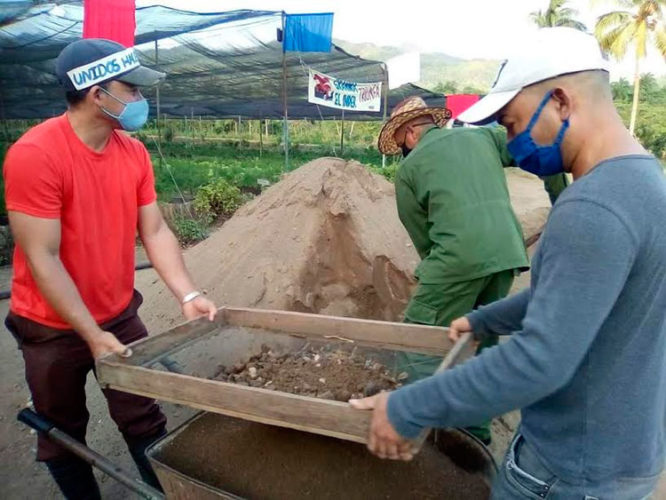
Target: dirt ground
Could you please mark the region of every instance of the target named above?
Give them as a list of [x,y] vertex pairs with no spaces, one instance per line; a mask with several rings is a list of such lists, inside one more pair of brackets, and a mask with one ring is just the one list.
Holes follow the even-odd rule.
[[[45,468],[33,460],[36,441],[34,434],[23,425],[16,422],[16,413],[29,402],[29,393],[23,377],[23,362],[14,340],[2,325],[0,335],[0,425],[0,496],[4,499],[28,499],[39,498],[44,500],[61,498]],[[108,415],[104,399],[91,373],[88,380],[87,390],[90,421],[88,432],[88,445],[136,475],[133,465],[120,435]],[[547,215],[548,201],[539,180],[517,171],[509,171],[508,175],[512,201],[519,217],[522,211],[538,209],[543,213],[543,222]],[[493,424],[494,438],[493,452],[497,458],[501,456],[518,422],[517,412],[495,420]],[[139,498],[131,495],[115,481],[99,474],[102,496],[107,499]],[[169,420],[169,428],[175,428],[196,412],[191,409],[163,403],[163,409]],[[0,270],[0,289],[8,288],[11,270]],[[524,274],[516,281],[515,290],[529,283],[529,274]],[[8,307],[8,301],[0,301],[0,317],[5,317]],[[666,484],[662,484],[660,491],[654,498],[666,500]],[[152,269],[138,272],[154,275]]]

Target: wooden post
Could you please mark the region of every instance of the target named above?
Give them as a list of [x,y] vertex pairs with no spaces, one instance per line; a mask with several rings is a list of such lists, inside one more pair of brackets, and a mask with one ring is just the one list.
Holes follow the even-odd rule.
[[344,108],[342,111],[341,119],[340,140],[340,146],[341,150],[340,157],[344,157]]
[[259,127],[259,137],[260,153],[260,157],[262,157],[263,151],[263,127],[264,123],[262,122],[265,120],[260,120]]
[[[389,83],[388,74],[388,69],[386,64],[383,64],[384,73],[383,96],[383,123],[386,122],[388,106]],[[386,155],[382,153],[382,168],[386,168]]]
[[[284,46],[284,37],[282,42],[283,46],[283,59],[282,63],[283,69],[283,132],[284,142],[285,164],[284,172],[289,171],[289,138],[288,115],[288,100],[287,77],[286,52]],[[282,19],[282,29],[283,35],[285,28],[285,15],[283,12]]]
[[[158,139],[158,144],[160,151],[162,148],[161,137],[160,114],[160,94],[159,83],[156,89],[156,120]],[[158,48],[158,40],[155,40],[155,65],[158,66],[159,59]],[[158,162],[160,169],[162,166],[162,157],[161,153],[158,157]]]

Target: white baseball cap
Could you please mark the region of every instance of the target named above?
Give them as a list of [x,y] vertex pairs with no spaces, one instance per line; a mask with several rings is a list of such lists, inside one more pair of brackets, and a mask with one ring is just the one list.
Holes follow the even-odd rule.
[[596,39],[593,35],[572,28],[557,27],[540,29],[534,37],[525,41],[517,51],[500,65],[494,84],[486,96],[457,117],[461,121],[475,124],[493,121],[497,113],[517,95],[524,87],[562,75],[591,70],[609,71],[609,62],[604,56]]

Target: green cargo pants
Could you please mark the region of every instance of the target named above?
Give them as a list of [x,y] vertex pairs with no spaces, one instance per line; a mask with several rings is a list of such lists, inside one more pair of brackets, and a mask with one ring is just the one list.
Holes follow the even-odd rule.
[[563,172],[559,174],[555,174],[550,176],[542,177],[541,178],[544,184],[544,187],[550,199],[551,205],[554,205],[557,199],[562,192],[568,185],[568,181],[566,176]]
[[[452,321],[470,312],[476,307],[493,302],[505,297],[509,293],[516,272],[512,269],[469,281],[443,284],[419,284],[406,308],[404,322],[448,327]],[[433,374],[441,362],[442,358],[412,353],[398,353],[397,358],[397,373],[405,372],[409,375],[408,382],[414,382]],[[475,436],[484,441],[490,441],[490,423],[486,422],[480,426],[468,428]],[[498,341],[497,336],[484,340],[477,349],[477,355],[485,348],[496,345]]]

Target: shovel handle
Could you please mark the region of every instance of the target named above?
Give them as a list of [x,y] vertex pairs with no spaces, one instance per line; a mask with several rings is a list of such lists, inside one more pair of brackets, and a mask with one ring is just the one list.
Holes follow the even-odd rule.
[[23,423],[35,430],[42,433],[47,434],[55,427],[54,424],[47,419],[39,415],[28,408],[23,408],[17,416],[18,420]]

